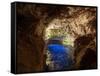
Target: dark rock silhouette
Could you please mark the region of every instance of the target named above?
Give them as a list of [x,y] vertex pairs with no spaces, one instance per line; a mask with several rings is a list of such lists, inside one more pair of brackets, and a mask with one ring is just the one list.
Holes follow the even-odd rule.
[[96,64],[97,60],[97,56],[96,47],[95,36],[94,36],[91,34],[83,36],[82,36],[78,38],[75,40],[76,46],[74,56],[75,54],[75,62],[76,60],[75,68],[78,69],[88,69],[97,68],[97,62]]

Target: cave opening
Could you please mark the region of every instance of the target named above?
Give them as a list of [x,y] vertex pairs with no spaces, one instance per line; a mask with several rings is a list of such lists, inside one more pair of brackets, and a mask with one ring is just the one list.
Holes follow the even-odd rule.
[[45,47],[46,59],[46,63],[47,69],[48,71],[63,70],[70,70],[72,67],[74,63],[74,38],[68,31],[67,33],[68,29],[67,31],[67,25],[63,24],[62,24],[64,20],[65,19],[53,19],[48,25],[48,27],[46,27],[45,32],[44,38],[45,42]]

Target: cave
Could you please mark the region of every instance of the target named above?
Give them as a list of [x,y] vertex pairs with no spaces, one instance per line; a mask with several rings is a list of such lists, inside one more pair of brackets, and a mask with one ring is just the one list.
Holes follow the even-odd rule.
[[[77,70],[84,69],[90,69],[95,68],[97,67],[97,63],[96,38],[96,14],[96,8],[92,7],[71,6],[61,5],[60,6],[56,5],[52,5],[52,6],[48,4],[49,5],[37,4],[29,4],[19,3],[17,6],[16,10],[17,12],[17,46],[17,73],[32,72],[37,72],[54,71],[56,70],[55,67],[56,66],[56,68],[60,68],[59,70],[68,70],[79,69]],[[70,65],[70,67],[61,69],[63,67],[59,67],[59,65],[55,65],[54,65],[53,61],[50,60],[52,57],[48,49],[48,45],[51,44],[58,44],[63,45],[63,46],[68,48],[69,50],[68,57],[71,59],[69,60],[71,64],[68,63]],[[92,56],[93,60],[89,60]],[[68,64],[64,62],[63,62],[61,62],[66,64]],[[64,68],[66,66],[65,64]]]

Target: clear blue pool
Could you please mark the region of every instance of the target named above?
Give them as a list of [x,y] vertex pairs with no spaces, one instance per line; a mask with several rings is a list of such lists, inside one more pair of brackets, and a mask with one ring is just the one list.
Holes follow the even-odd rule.
[[69,69],[71,64],[72,63],[70,57],[69,59],[68,52],[70,51],[69,48],[65,47],[64,45],[58,44],[49,44],[48,47],[47,47],[51,54],[51,61],[55,62],[54,63],[54,70],[62,70]]

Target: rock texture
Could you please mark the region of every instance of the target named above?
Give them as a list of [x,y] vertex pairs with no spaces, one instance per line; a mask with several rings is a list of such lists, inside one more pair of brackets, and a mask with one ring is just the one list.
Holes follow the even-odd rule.
[[75,69],[90,69],[98,67],[97,66],[97,54],[96,50],[97,52],[96,47],[96,40],[94,35],[93,37],[90,33],[89,35],[82,36],[76,39],[75,42],[76,47],[75,48],[75,54],[74,52],[75,57],[75,61],[76,61],[75,65]]

